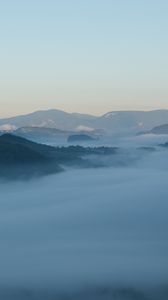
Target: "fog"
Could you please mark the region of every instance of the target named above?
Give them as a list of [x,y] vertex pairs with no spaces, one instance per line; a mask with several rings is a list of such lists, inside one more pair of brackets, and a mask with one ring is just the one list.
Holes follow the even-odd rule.
[[67,142],[67,138],[63,137],[61,138],[57,137],[51,138],[45,139],[47,138],[41,138],[39,139],[35,138],[31,139],[36,142],[42,143],[54,146],[68,146],[72,144],[73,145],[90,146],[97,146],[95,147],[102,146],[119,146],[123,147],[142,146],[154,146],[158,144],[164,143],[168,141],[168,135],[166,134],[162,134],[158,135],[154,134],[143,134],[139,135],[131,134],[119,134],[111,134],[107,135],[107,134],[99,137],[94,140],[90,141],[82,141],[72,142],[74,143]]
[[[141,155],[139,160],[134,160],[122,167],[120,165],[107,168],[87,169],[70,169],[63,173],[27,181],[0,183],[0,281],[0,296],[3,300],[10,299],[109,299],[168,299],[168,220],[167,216],[168,208],[168,191],[167,187],[168,169],[168,150],[159,150],[146,155]],[[133,147],[127,151],[133,152]]]

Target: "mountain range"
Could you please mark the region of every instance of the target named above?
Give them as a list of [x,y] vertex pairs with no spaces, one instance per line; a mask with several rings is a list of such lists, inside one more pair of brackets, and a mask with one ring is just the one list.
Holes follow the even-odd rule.
[[78,131],[91,132],[95,130],[113,133],[124,132],[139,132],[144,130],[150,130],[154,127],[156,127],[164,124],[168,124],[168,110],[139,111],[119,111],[109,112],[101,116],[94,116],[86,114],[74,113],[68,113],[60,110],[52,109],[51,110],[39,111],[34,112],[26,115],[17,116],[3,119],[0,119],[0,131],[11,131],[16,130],[23,127],[29,128],[30,127],[51,128],[63,131],[69,131],[67,132]]

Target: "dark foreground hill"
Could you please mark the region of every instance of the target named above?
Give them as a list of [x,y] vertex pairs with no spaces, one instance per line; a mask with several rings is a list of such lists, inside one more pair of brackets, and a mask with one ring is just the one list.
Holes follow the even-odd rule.
[[59,172],[68,166],[82,167],[99,166],[101,162],[91,159],[90,160],[90,156],[94,157],[101,156],[107,156],[115,154],[118,150],[115,148],[102,147],[94,148],[77,146],[63,147],[53,147],[41,144],[36,143],[20,137],[13,135],[9,134],[5,134],[0,137],[0,177],[11,178],[29,177],[36,176],[45,175],[53,173]]
[[5,134],[0,137],[0,177],[16,179],[21,177],[25,177],[38,176],[57,172],[61,170],[60,166],[56,163],[56,161],[52,159],[52,153],[54,149],[51,147],[34,143],[23,138],[19,137],[9,134]]

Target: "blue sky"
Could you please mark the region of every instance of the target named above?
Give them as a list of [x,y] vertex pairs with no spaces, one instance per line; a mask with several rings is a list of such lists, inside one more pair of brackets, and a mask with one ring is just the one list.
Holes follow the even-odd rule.
[[168,73],[168,0],[162,0],[89,0],[50,0],[46,1],[42,0],[8,0],[4,1],[0,0],[0,35],[1,43],[0,52],[1,58],[0,77],[0,99],[1,109],[0,116],[6,116],[29,112],[39,109],[59,108],[69,111],[89,112],[95,114],[100,114],[111,110],[168,108],[168,87],[167,83]]

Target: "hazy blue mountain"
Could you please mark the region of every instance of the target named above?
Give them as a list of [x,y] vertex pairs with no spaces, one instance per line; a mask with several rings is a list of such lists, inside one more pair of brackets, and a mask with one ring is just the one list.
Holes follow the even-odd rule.
[[98,127],[103,128],[109,131],[115,132],[116,131],[133,131],[137,132],[139,131],[152,129],[153,127],[158,126],[164,123],[168,122],[168,110],[155,110],[153,111],[122,111],[110,112],[94,120],[95,127]]
[[168,124],[164,124],[159,126],[154,127],[150,130],[143,131],[139,132],[139,135],[149,134],[162,135],[167,135],[168,133]]
[[5,125],[11,125],[17,127],[15,128],[24,127],[28,127],[32,126],[37,127],[44,127],[55,128],[63,130],[73,130],[78,128],[78,126],[90,126],[90,121],[95,118],[94,116],[79,114],[73,114],[58,110],[52,109],[54,110],[38,111],[25,115],[13,117],[12,118],[0,119],[0,126]]
[[59,130],[68,131],[82,131],[103,130],[109,132],[138,132],[148,130],[150,130],[155,127],[164,124],[168,124],[168,110],[142,111],[120,111],[110,112],[105,114],[101,116],[94,116],[83,114],[73,113],[69,113],[58,110],[49,110],[45,111],[38,111],[27,115],[19,116],[14,117],[5,119],[0,119],[0,129],[17,129],[21,127],[43,127],[54,128]]
[[[91,139],[87,138],[91,141],[92,140],[97,140],[97,138],[103,133],[97,130],[93,130],[88,132],[87,130],[72,131],[64,130],[54,128],[40,127],[34,126],[30,126],[28,127],[21,127],[13,131],[12,130],[12,134],[34,141],[34,142],[43,143],[55,145],[62,145],[69,141],[69,137],[75,137],[76,135],[76,141],[82,141],[82,139],[80,139],[80,136],[87,136]],[[2,135],[5,132],[1,132]]]
[[28,127],[21,127],[13,131],[12,133],[18,136],[35,141],[43,141],[59,139],[67,139],[69,135],[71,135],[75,133],[74,131],[67,131],[54,128],[40,127],[34,126],[30,126]]
[[163,125],[155,127],[151,130],[151,133],[156,134],[168,134],[168,124],[163,124]]
[[78,142],[85,141],[94,141],[95,139],[95,138],[89,135],[83,134],[74,134],[69,136],[67,141],[70,142],[76,142],[80,141]]

